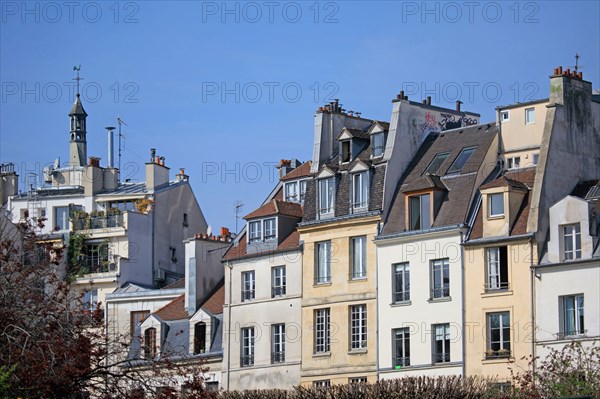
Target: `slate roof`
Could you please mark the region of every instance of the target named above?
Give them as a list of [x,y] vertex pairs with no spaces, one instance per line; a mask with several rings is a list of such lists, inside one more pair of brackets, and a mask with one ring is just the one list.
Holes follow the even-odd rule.
[[281,215],[299,218],[302,218],[303,212],[301,204],[290,202],[286,202],[278,199],[274,199],[244,217],[245,220],[267,216],[276,215]]
[[87,116],[88,115],[84,109],[81,102],[79,92],[76,96],[76,99],[69,113],[69,116],[79,115],[83,115]]
[[281,178],[281,181],[287,181],[295,179],[309,176],[310,174],[311,161],[307,161],[287,174]]
[[571,195],[588,200],[592,200],[595,199],[600,198],[600,180],[591,180],[589,181],[580,182],[572,191]]
[[241,236],[237,246],[231,246],[225,254],[222,259],[224,261],[237,260],[262,256],[275,253],[284,252],[297,249],[300,247],[299,234],[297,230],[295,230],[282,241],[274,250],[248,253],[247,250],[246,232]]
[[[445,131],[437,134],[431,134],[426,138],[401,179],[393,198],[388,216],[385,222],[382,235],[396,234],[408,230],[405,211],[406,194],[411,192],[429,188],[437,188],[447,191],[431,227],[436,227],[461,224],[467,223],[472,202],[477,190],[476,184],[477,171],[481,168],[485,158],[497,134],[497,128],[495,124],[482,124]],[[476,147],[475,151],[464,165],[460,172],[446,174],[463,148]],[[449,152],[448,157],[442,162],[437,171],[438,175],[424,175],[425,171],[437,154]]]
[[344,128],[339,134],[336,138],[336,140],[340,140],[340,138],[344,132],[344,131],[348,132],[351,137],[356,138],[367,140],[371,139],[370,138],[368,132],[363,130],[350,128]]

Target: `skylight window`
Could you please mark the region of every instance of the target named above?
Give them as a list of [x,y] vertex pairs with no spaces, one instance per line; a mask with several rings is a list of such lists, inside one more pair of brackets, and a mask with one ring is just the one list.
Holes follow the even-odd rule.
[[477,147],[467,147],[462,149],[460,153],[454,161],[450,168],[448,169],[448,173],[460,172],[475,151]]
[[443,153],[438,153],[430,163],[424,173],[426,173],[437,174],[438,170],[443,162],[446,160],[450,153],[451,152],[445,152]]

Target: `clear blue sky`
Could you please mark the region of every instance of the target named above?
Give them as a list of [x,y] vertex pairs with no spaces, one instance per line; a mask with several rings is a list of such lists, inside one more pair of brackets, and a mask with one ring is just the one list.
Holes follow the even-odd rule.
[[389,121],[392,99],[403,87],[411,99],[420,100],[430,94],[434,104],[452,107],[459,96],[464,109],[480,113],[484,122],[493,120],[495,106],[549,96],[549,77],[554,67],[575,65],[574,53],[579,52],[585,80],[592,80],[594,88],[600,88],[600,7],[598,1],[468,2],[375,1],[241,2],[160,1],[102,2],[39,2],[1,1],[0,42],[0,162],[14,162],[22,176],[37,171],[58,157],[68,158],[68,113],[72,100],[73,65],[81,65],[83,102],[88,115],[88,155],[100,156],[104,165],[107,158],[105,126],[116,124],[116,114],[128,123],[122,161],[122,176],[141,181],[151,146],[164,157],[173,177],[180,166],[185,168],[209,225],[234,227],[233,201],[242,200],[244,215],[255,209],[274,185],[272,167],[281,158],[311,159],[313,138],[313,114],[320,104],[337,97],[346,109],[363,112],[363,116]]

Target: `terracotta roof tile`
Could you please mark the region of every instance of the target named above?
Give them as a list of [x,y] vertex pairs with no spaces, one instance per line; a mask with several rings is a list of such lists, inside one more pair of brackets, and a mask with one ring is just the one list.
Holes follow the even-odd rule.
[[184,304],[185,294],[183,294],[156,311],[157,312],[152,313],[164,320],[180,320],[189,318],[189,315],[185,309]]
[[237,247],[231,246],[222,259],[226,261],[229,260],[235,260],[247,257],[262,256],[270,253],[295,249],[299,247],[299,232],[295,230],[287,237],[272,251],[254,252],[250,254],[247,253],[247,247],[246,232],[241,236]]
[[307,161],[287,174],[281,178],[281,181],[286,181],[298,178],[305,177],[309,176],[310,174],[311,161]]
[[246,220],[265,216],[278,215],[282,215],[300,218],[302,218],[302,206],[297,203],[287,202],[275,199],[271,200],[271,201],[254,211],[244,217]]
[[224,280],[221,280],[217,286],[215,291],[200,305],[201,308],[215,315],[223,313],[223,307],[225,299]]

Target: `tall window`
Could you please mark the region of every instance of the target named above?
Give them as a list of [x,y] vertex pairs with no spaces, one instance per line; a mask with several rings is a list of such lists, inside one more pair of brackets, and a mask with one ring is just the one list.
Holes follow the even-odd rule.
[[302,180],[300,181],[299,182],[300,200],[301,205],[302,204],[304,204],[305,195],[306,193],[307,182],[306,180]]
[[85,267],[89,273],[99,273],[108,272],[108,245],[105,243],[100,243],[96,244],[89,244],[85,246],[86,260]]
[[431,227],[431,223],[430,212],[431,207],[430,194],[422,194],[424,195],[412,196],[409,197],[410,219],[410,230],[417,230],[426,229]]
[[373,142],[372,144],[373,152],[373,157],[379,157],[383,156],[385,146],[384,133],[375,133],[377,134],[373,134],[372,138]]
[[535,123],[535,108],[527,108],[529,109],[525,109],[525,120],[526,124],[531,124]]
[[399,369],[403,367],[410,366],[410,339],[409,328],[401,328],[393,330],[392,334],[394,342],[393,343],[394,348],[393,351],[393,368]]
[[449,263],[448,259],[442,259],[440,260],[433,260],[431,263],[431,298],[434,299],[445,298],[450,296],[450,286],[449,267]]
[[350,161],[351,159],[351,142],[350,140],[346,140],[341,143],[342,152],[341,153],[341,162],[345,163]]
[[272,337],[271,360],[272,363],[281,363],[285,362],[285,324],[276,324],[272,325]]
[[316,244],[316,259],[315,282],[316,284],[329,283],[331,278],[331,241],[324,241]]
[[334,177],[319,180],[319,203],[318,201],[319,215],[323,216],[333,214],[334,196]]
[[573,224],[562,226],[563,244],[563,260],[572,260],[581,258],[581,242],[580,223],[575,223],[577,224]]
[[434,337],[433,348],[433,363],[439,363],[450,362],[450,328],[449,324],[437,324],[433,326]]
[[367,208],[368,204],[368,172],[363,172],[359,173],[352,174],[352,181],[353,203],[353,209],[358,209]]
[[255,271],[248,271],[246,272],[242,272],[242,287],[241,300],[242,302],[255,299]]
[[361,279],[366,278],[366,236],[360,236],[351,238],[351,279]]
[[272,297],[282,296],[286,294],[286,270],[285,266],[278,266],[272,268]]
[[493,290],[509,289],[508,275],[507,246],[490,248],[486,249],[487,257],[487,276],[485,288],[486,291]]
[[315,353],[325,353],[330,351],[330,308],[325,308],[323,309],[319,309],[314,311],[314,329],[315,333],[314,350]]
[[410,300],[410,267],[408,263],[401,263],[393,265],[393,285],[394,289],[393,294],[393,302],[396,303]]
[[274,218],[271,218],[264,220],[264,238],[265,240],[274,239],[276,236],[276,219]]
[[96,310],[97,306],[98,298],[98,291],[97,289],[93,289],[91,290],[87,290],[85,291],[82,299],[83,305],[84,310],[91,311],[92,311]]
[[461,172],[463,168],[472,155],[475,151],[477,147],[466,147],[468,148],[463,148],[448,170],[447,174],[448,173]]
[[194,325],[194,354],[205,353],[206,349],[206,324],[203,322],[199,322]]
[[285,201],[288,202],[298,202],[298,182],[291,182],[285,184]]
[[487,316],[487,329],[488,333],[486,357],[504,357],[510,355],[511,348],[510,343],[510,319],[509,312],[502,312],[498,313],[489,313]]
[[254,221],[249,223],[249,242],[260,241],[262,238],[261,225],[261,221]]
[[350,311],[351,329],[350,334],[351,342],[350,349],[352,350],[363,349],[367,347],[367,311],[366,304],[362,304],[360,305],[355,305],[350,307]]
[[584,295],[578,295],[566,296],[562,298],[564,315],[563,316],[564,321],[562,335],[566,336],[583,334],[585,333],[584,316]]
[[488,216],[493,217],[500,216],[504,216],[504,193],[495,193],[493,194],[488,194],[487,198],[488,200]]
[[142,311],[134,311],[130,312],[130,335],[133,337],[141,337],[141,329],[140,327],[143,321],[149,316],[150,312],[149,310],[144,310]]
[[65,207],[55,207],[54,212],[55,228],[59,230],[69,230],[69,207],[67,206]]
[[156,345],[156,328],[147,328],[144,333],[144,352],[145,358],[149,359],[153,359],[157,354]]
[[430,163],[426,169],[424,173],[438,174],[437,173],[438,171],[443,162],[447,159],[450,154],[450,152],[444,152],[442,153],[438,153]]
[[240,367],[246,367],[254,365],[254,344],[255,336],[254,327],[247,327],[241,329],[241,338],[242,336],[241,345],[241,352]]

